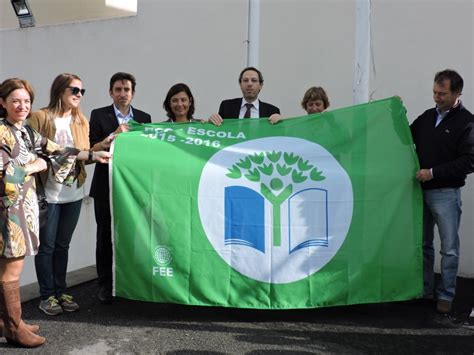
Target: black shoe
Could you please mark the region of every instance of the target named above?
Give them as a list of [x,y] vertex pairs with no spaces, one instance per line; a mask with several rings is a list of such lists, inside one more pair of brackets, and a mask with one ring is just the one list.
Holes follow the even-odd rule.
[[443,314],[447,314],[451,313],[452,309],[452,301],[442,299],[438,299],[437,304],[437,312]]
[[100,287],[100,289],[98,295],[97,295],[100,302],[100,303],[105,304],[112,304],[113,300],[112,294],[110,290],[108,288],[104,287]]

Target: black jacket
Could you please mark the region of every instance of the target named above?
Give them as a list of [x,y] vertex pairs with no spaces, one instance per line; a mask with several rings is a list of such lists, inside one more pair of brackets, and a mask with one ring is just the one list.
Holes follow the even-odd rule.
[[[104,139],[118,128],[118,121],[116,117],[113,105],[95,109],[91,112],[90,121],[90,127],[89,138],[91,147]],[[96,163],[93,178],[91,185],[90,196],[96,198],[100,198],[108,200],[109,196],[108,164]],[[151,116],[148,114],[132,107],[134,116],[134,120],[140,123],[151,123]]]
[[[242,102],[242,98],[231,99],[222,101],[220,105],[218,113],[223,119],[232,118],[239,118],[240,111]],[[275,113],[280,113],[280,111],[277,107],[259,100],[259,117],[268,117]]]
[[432,169],[433,179],[427,182],[421,183],[422,189],[453,188],[464,186],[467,174],[474,172],[474,120],[472,115],[461,103],[456,107],[451,109],[450,111],[437,127],[435,127],[437,116],[437,112],[435,108],[430,109],[426,111],[415,120],[410,126],[421,169]]

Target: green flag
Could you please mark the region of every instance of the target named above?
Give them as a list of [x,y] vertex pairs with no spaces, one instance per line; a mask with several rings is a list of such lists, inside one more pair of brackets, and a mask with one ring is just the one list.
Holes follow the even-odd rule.
[[403,300],[422,296],[422,197],[419,185],[414,178],[418,165],[404,109],[397,98],[286,120],[272,126],[264,119],[225,120],[221,127],[199,123],[131,124],[131,132],[118,136],[113,149],[112,180],[115,294],[129,299],[199,305],[272,309],[303,308]]

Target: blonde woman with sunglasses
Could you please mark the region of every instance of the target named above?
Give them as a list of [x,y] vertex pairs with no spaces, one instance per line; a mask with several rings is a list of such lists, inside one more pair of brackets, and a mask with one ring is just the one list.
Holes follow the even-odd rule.
[[[76,167],[76,182],[70,187],[56,182],[50,170],[40,174],[48,204],[48,221],[40,230],[40,247],[35,259],[36,272],[40,290],[41,298],[39,309],[48,315],[57,315],[63,312],[73,312],[79,310],[79,306],[70,295],[66,294],[66,276],[68,260],[68,251],[71,239],[78,222],[83,199],[85,195],[84,188],[86,173],[84,161],[80,161]],[[85,93],[82,81],[77,75],[65,73],[57,76],[53,81],[50,92],[50,101],[47,107],[32,113],[28,124],[43,136],[63,147],[71,147],[83,150],[89,150],[89,123],[80,108],[80,103]],[[107,138],[108,142],[103,142],[102,148],[110,146],[111,138]]]

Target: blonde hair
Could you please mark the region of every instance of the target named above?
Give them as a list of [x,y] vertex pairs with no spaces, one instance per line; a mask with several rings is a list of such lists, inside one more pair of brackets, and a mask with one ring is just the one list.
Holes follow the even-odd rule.
[[[54,80],[51,86],[50,93],[50,101],[48,105],[45,109],[50,113],[50,117],[54,118],[63,114],[62,96],[68,88],[73,80],[77,80],[82,81],[77,75],[68,73],[64,73],[58,75]],[[88,123],[79,106],[76,108],[72,108],[72,120],[77,123],[82,124]]]

